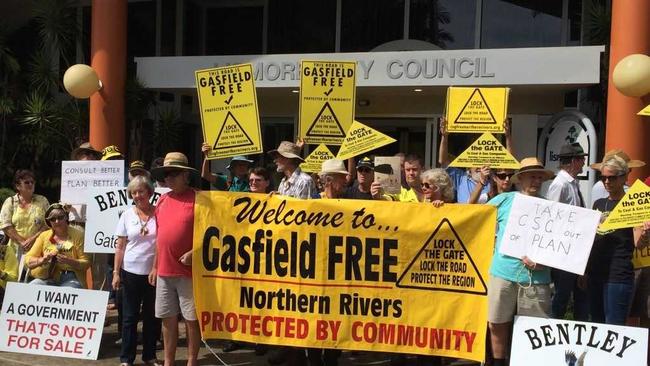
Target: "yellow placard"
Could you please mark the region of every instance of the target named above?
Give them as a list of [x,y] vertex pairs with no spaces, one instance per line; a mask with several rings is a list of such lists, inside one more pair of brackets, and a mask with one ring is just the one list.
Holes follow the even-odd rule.
[[449,87],[447,92],[446,111],[447,128],[448,132],[461,133],[491,132],[496,133],[504,133],[504,123],[507,115],[508,105],[509,88],[483,88],[461,87]]
[[446,205],[441,210],[430,204],[351,200],[299,200],[274,196],[224,192],[201,192],[196,195],[193,261],[193,280],[195,301],[203,339],[215,338],[291,346],[361,350],[437,355],[482,361],[485,353],[487,311],[486,280],[493,251],[496,211],[491,205]]
[[301,61],[301,68],[299,135],[306,143],[317,144],[340,145],[354,118],[355,102],[356,68],[356,62],[330,61]]
[[467,149],[448,165],[452,167],[479,167],[488,166],[492,168],[513,169],[520,169],[520,164],[508,150],[490,133],[484,133]]
[[301,171],[309,173],[317,173],[321,171],[321,167],[323,162],[327,160],[336,158],[326,145],[320,144],[310,155],[305,158],[305,162],[300,165]]
[[604,231],[641,226],[645,222],[650,221],[650,187],[638,179],[628,190],[623,197],[609,214],[605,220],[598,228],[599,231]]
[[396,141],[395,139],[380,132],[355,120],[349,129],[337,155],[337,159],[343,160],[354,157],[383,146],[387,145]]
[[637,115],[646,116],[650,116],[650,104],[643,109],[637,113]]
[[260,123],[257,104],[252,64],[242,64],[202,70],[197,70],[195,73],[204,140],[213,147],[208,155],[207,159],[219,159],[239,155],[262,153],[262,144]]
[[646,267],[650,267],[650,247],[646,247],[642,248],[635,248],[632,261],[635,269],[638,269]]

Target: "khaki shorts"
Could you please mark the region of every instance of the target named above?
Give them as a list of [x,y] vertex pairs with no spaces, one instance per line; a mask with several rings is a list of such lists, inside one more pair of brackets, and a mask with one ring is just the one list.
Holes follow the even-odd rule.
[[529,288],[525,288],[514,282],[490,275],[488,289],[488,322],[496,324],[508,323],[513,321],[515,314],[525,316],[549,318],[551,313],[551,292],[549,284],[541,285],[533,285]]
[[185,320],[193,321],[197,321],[196,311],[194,301],[192,283],[192,279],[187,277],[164,277],[158,276],[156,284],[155,315],[158,318],[167,318],[177,316],[180,312]]

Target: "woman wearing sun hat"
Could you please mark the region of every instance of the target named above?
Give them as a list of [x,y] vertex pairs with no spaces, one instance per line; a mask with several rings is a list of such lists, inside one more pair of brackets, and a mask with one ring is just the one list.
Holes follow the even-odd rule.
[[[612,156],[618,156],[627,162],[628,169],[644,167],[647,164],[641,160],[631,159],[627,153],[620,149],[613,149],[606,152],[603,158],[603,162]],[[606,190],[602,181],[599,180],[592,188],[591,195],[591,207],[598,199],[602,198],[606,198],[610,195]],[[601,164],[603,163],[595,163],[590,165],[590,168],[600,172]],[[628,187],[625,184],[624,188],[626,191]]]
[[51,228],[40,234],[33,246],[24,258],[25,264],[31,271],[35,279],[30,283],[42,285],[53,285],[65,287],[86,288],[85,270],[90,266],[90,259],[84,252],[84,235],[82,230],[68,225],[68,213],[60,203],[56,203],[49,206],[45,213],[45,222]]
[[[506,365],[506,357],[509,353],[507,348],[512,323],[515,315],[522,315],[538,317],[549,317],[551,309],[550,270],[546,267],[538,265],[526,258],[520,259],[501,254],[499,250],[510,214],[511,207],[517,192],[505,192],[491,199],[488,203],[497,207],[497,235],[495,248],[491,266],[488,288],[488,319],[491,336],[490,340],[492,347],[494,359],[494,366]],[[520,170],[513,175],[512,181],[519,184],[520,189],[518,193],[529,196],[539,197],[542,183],[554,177],[553,172],[544,168],[543,164],[535,157],[530,157],[522,159]]]

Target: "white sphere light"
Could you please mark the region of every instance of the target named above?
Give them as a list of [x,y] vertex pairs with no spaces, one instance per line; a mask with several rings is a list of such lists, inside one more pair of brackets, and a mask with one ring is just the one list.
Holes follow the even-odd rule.
[[87,65],[83,64],[77,64],[68,68],[65,73],[63,79],[63,83],[66,90],[69,94],[76,98],[83,99],[88,98],[97,91],[101,89],[102,85],[94,69]]
[[632,54],[620,60],[615,67],[612,76],[612,80],[616,88],[623,94],[630,97],[642,97],[650,92],[650,57],[642,54]]

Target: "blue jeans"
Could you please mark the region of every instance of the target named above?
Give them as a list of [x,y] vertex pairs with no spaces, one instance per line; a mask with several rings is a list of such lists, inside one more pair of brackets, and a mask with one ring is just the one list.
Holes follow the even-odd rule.
[[574,319],[578,321],[587,321],[589,318],[589,304],[587,292],[579,288],[577,284],[578,275],[573,273],[564,271],[557,269],[552,269],[552,275],[555,292],[552,301],[552,317],[558,319],[563,319],[566,313],[567,306],[573,293],[574,303],[574,312],[573,310]]
[[613,283],[590,279],[589,287],[589,291],[591,315],[591,321],[594,322],[618,325],[625,325],[631,304],[634,288],[633,280],[626,283]]
[[155,288],[148,283],[148,276],[135,274],[122,270],[121,273],[122,310],[123,314],[122,323],[122,342],[120,358],[120,362],[125,363],[133,364],[136,356],[137,336],[137,325],[141,315],[143,323],[142,331],[143,335],[142,340],[142,359],[144,362],[156,359],[156,343],[159,338],[161,327],[161,319],[155,318]]
[[60,274],[60,278],[58,282],[53,279],[42,280],[44,279],[35,279],[30,282],[30,284],[45,285],[52,286],[69,287],[81,289],[83,288],[81,284],[78,280],[74,272],[70,271],[66,271]]

